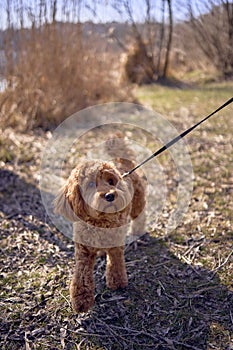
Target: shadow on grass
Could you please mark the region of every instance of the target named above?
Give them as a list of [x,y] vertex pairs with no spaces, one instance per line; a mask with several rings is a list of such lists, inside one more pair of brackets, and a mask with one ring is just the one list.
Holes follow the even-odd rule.
[[[41,198],[40,190],[33,184],[28,182],[14,172],[0,168],[0,210],[8,220],[14,220],[18,222],[28,230],[36,231],[37,232],[51,243],[57,244],[61,250],[67,251],[66,247],[67,241],[61,234],[55,235],[50,232],[50,229],[52,224],[45,210]],[[53,200],[53,196],[48,193],[47,195],[51,197],[51,201]]]
[[8,218],[15,218],[20,215],[23,216],[29,216],[31,215],[45,222],[46,222],[46,214],[43,208],[41,203],[40,192],[35,186],[27,182],[17,174],[11,171],[3,169],[0,169],[0,192],[1,196],[0,209]]
[[213,349],[231,349],[230,333],[232,329],[232,317],[233,293],[220,283],[219,278],[210,271],[202,268],[184,264],[168,250],[165,244],[151,237],[149,245],[142,246],[136,251],[132,250],[126,254],[129,285],[127,289],[120,291],[112,292],[105,290],[97,267],[96,275],[97,285],[96,303],[93,312],[81,322],[91,341],[106,349]]

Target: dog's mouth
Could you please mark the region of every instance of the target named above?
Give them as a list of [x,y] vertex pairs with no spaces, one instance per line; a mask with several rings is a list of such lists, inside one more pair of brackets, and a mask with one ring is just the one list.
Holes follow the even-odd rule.
[[[92,213],[90,214],[98,217],[102,214],[100,213],[107,214],[111,214],[119,212],[125,209],[129,204],[131,200],[131,198],[130,194],[122,193],[119,190],[117,194],[115,192],[114,197],[109,197],[110,192],[107,193],[107,197],[106,195],[101,195],[97,192],[93,195],[86,198],[86,202],[88,206],[88,211]],[[108,199],[110,198],[111,200]]]
[[116,213],[123,210],[127,205],[128,203],[128,201],[124,199],[126,198],[120,198],[119,196],[114,200],[110,202],[103,198],[99,198],[97,195],[97,200],[94,200],[92,203],[91,207],[99,212],[99,214],[102,213]]
[[103,207],[103,208],[102,212],[107,213],[114,213],[118,211],[119,211],[119,210],[115,204],[113,203],[111,203],[107,205]]

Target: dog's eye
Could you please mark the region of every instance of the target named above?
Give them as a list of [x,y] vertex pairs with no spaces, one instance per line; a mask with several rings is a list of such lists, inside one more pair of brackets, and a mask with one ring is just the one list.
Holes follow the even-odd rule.
[[114,183],[113,179],[109,178],[111,179],[108,179],[108,184],[112,186],[114,185]]
[[91,188],[95,187],[95,183],[93,182],[89,182],[88,187]]

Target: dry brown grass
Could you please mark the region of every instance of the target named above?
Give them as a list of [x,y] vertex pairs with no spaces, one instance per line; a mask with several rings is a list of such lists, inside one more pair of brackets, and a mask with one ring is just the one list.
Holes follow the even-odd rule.
[[108,101],[123,101],[130,95],[128,90],[120,84],[113,72],[113,63],[111,59],[106,60],[100,49],[98,52],[98,46],[90,48],[82,32],[82,28],[77,25],[70,25],[54,24],[41,27],[40,29],[22,30],[18,33],[16,59],[11,59],[13,54],[10,48],[10,38],[8,38],[6,49],[7,65],[7,79],[10,83],[8,88],[0,97],[0,104],[2,125],[16,127],[24,130],[39,127],[47,128],[56,125],[74,112],[91,105]]

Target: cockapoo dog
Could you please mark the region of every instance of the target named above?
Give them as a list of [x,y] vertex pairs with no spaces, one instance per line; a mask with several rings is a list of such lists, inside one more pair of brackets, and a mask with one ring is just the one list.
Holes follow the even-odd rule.
[[60,214],[69,220],[73,222],[74,231],[75,253],[76,264],[70,287],[70,295],[73,308],[76,312],[86,312],[94,305],[94,264],[98,252],[105,252],[107,256],[106,277],[107,286],[113,290],[127,286],[128,282],[124,257],[124,243],[128,228],[131,221],[131,234],[139,236],[145,232],[145,207],[146,203],[145,188],[145,179],[136,172],[122,178],[122,174],[132,169],[135,165],[133,160],[134,154],[128,147],[122,135],[118,133],[104,144],[107,152],[111,157],[115,157],[113,161],[107,162],[88,160],[80,163],[72,172],[64,186],[54,201],[54,210],[56,214]]

